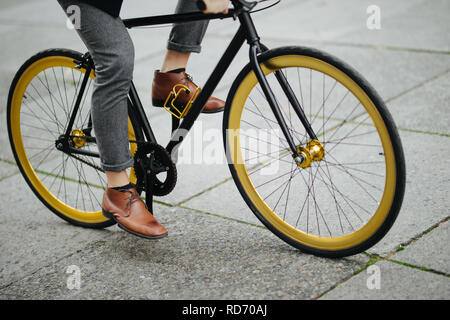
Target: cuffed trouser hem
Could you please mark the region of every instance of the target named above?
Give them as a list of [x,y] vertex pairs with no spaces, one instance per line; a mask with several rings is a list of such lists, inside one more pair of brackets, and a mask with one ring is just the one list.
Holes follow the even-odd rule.
[[131,167],[134,165],[134,160],[135,159],[131,158],[124,163],[117,165],[107,165],[102,163],[101,165],[102,169],[106,171],[119,172]]
[[189,52],[200,53],[201,51],[201,47],[200,45],[196,45],[182,44],[169,41],[168,41],[167,45],[167,49],[181,52]]

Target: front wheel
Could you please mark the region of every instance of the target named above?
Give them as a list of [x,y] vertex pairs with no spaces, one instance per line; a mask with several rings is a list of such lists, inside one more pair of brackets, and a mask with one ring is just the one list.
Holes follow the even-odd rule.
[[[393,120],[383,102],[376,92],[359,74],[346,64],[329,55],[314,49],[299,47],[284,47],[264,52],[259,58],[260,65],[276,98],[298,151],[305,155],[305,161],[300,165],[294,161],[289,146],[254,73],[248,64],[239,74],[228,95],[223,124],[224,143],[231,174],[243,198],[260,221],[276,235],[291,245],[308,253],[329,257],[342,257],[362,252],[377,243],[388,231],[396,219],[403,199],[405,183],[405,166],[401,142]],[[275,72],[283,74],[297,98],[318,139],[311,139],[278,82]]]

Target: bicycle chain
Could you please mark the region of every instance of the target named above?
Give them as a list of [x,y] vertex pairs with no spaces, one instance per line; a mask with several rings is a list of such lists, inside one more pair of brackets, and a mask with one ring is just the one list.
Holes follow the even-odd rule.
[[[172,160],[170,155],[165,148],[157,144],[148,142],[140,142],[134,158],[135,160],[134,167],[137,180],[136,187],[139,194],[146,189],[146,178],[152,185],[152,194],[158,196],[164,196],[171,192],[175,187],[177,179],[177,172],[176,167]],[[151,168],[147,168],[150,164],[163,167],[165,171],[167,175],[163,182],[156,176],[159,172],[150,171],[145,177],[145,172]],[[101,167],[85,160],[80,157],[69,153],[65,153],[69,156],[101,172],[105,172]],[[147,159],[147,163],[143,167],[139,164],[144,157]],[[150,154],[150,158],[146,158],[148,154]]]

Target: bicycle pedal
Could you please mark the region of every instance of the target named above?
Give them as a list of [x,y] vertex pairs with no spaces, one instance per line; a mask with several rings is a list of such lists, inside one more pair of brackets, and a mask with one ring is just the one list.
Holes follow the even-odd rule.
[[187,86],[180,84],[176,84],[173,88],[167,97],[163,105],[163,108],[170,113],[175,117],[179,119],[184,118],[187,114],[198,95],[201,89],[202,88],[198,87],[197,88],[194,93],[189,100],[186,105],[183,104],[178,101],[177,100],[182,92],[188,95],[192,92]]

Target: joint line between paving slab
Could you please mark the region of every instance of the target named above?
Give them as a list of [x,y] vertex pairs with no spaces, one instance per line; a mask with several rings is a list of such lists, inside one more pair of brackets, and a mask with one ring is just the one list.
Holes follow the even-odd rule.
[[395,249],[389,253],[385,256],[385,259],[389,259],[398,252],[402,251],[406,247],[410,245],[420,239],[425,235],[429,233],[440,226],[442,224],[450,220],[450,216],[448,216],[430,227],[416,236],[409,240],[400,244],[398,248]]
[[14,173],[0,178],[0,182],[7,179],[12,177],[18,174],[20,172],[18,171]]
[[351,275],[345,278],[341,281],[332,286],[317,296],[312,299],[317,300],[321,298],[321,297],[335,289],[349,280],[362,272],[372,265],[376,264],[380,261],[385,261],[393,263],[404,266],[410,268],[443,276],[450,277],[450,275],[443,272],[423,267],[414,265],[399,261],[391,259],[384,258],[378,255],[374,254],[370,254],[366,252],[361,253],[367,256],[371,258],[370,259],[363,268],[356,271]]
[[407,267],[415,269],[426,272],[434,273],[435,274],[444,276],[450,278],[450,274],[448,274],[444,272],[428,268],[411,264],[396,260],[392,259],[388,259],[384,260],[387,261]]
[[[18,279],[14,280],[9,283],[5,285],[0,287],[0,292],[14,284],[23,280],[26,278],[35,274],[41,270],[45,268],[47,268],[57,264],[61,261],[74,255],[81,252],[86,248],[84,247],[79,249],[78,249],[68,254],[63,256],[56,260],[50,263],[40,267],[28,273],[22,277]],[[104,243],[106,239],[101,239],[87,245],[88,246],[93,246],[97,244],[98,243]]]
[[[365,252],[362,253],[371,258],[364,267],[354,272],[354,274],[346,278],[333,286],[313,299],[318,299],[324,295],[331,291],[343,283],[367,269],[370,266],[380,261],[386,261],[422,271],[428,272],[447,277],[450,277],[450,275],[443,272],[428,268],[407,263],[393,259],[389,258],[397,252],[398,252],[398,248],[385,257],[376,254],[372,254]],[[449,216],[426,230],[419,235],[410,240],[405,244],[401,244],[402,248],[405,248],[402,246],[406,246],[417,240],[433,230],[443,223],[449,220],[450,218]]]
[[427,79],[422,81],[410,88],[405,90],[402,92],[396,95],[385,100],[386,103],[390,102],[414,90],[421,87],[426,84],[443,76],[449,72],[450,70],[450,69],[448,69],[435,75]]
[[264,226],[263,226],[255,224],[245,221],[217,214],[212,213],[205,211],[197,209],[184,206],[180,206],[178,205],[174,207],[176,207],[189,210],[202,214],[212,216],[231,221],[259,228],[269,230]]
[[385,261],[405,266],[411,268],[426,272],[435,273],[433,274],[441,275],[446,277],[450,277],[450,275],[444,272],[425,267],[420,266],[408,263],[393,259],[387,258],[374,254],[370,254],[365,252],[364,254],[370,257],[375,262],[371,263],[369,262],[365,267],[355,273],[354,275],[358,274],[366,269],[371,265],[376,263],[380,261]]
[[369,261],[362,268],[357,270],[353,274],[348,276],[332,286],[331,287],[312,299],[313,300],[317,300],[319,299],[326,294],[330,292],[342,284],[346,282],[352,278],[353,277],[367,269],[370,266],[376,263],[381,260],[384,260],[380,257],[376,255],[369,254],[365,252],[362,252],[363,255],[365,255],[369,257]]
[[233,179],[230,177],[214,185],[187,198],[175,204],[175,206],[180,206],[185,203],[195,198],[200,196],[205,193],[216,188],[225,183]]
[[[17,171],[13,173],[3,177],[0,177],[0,182],[16,175],[20,172],[18,171]],[[11,161],[4,159],[0,159],[0,162],[3,162],[7,164],[12,165],[17,167],[17,164]]]
[[16,166],[18,165],[14,162],[6,159],[1,159],[0,157],[0,162],[2,162],[12,165]]
[[416,241],[449,220],[450,220],[450,216],[442,220],[437,223],[426,230],[405,243],[400,244],[401,247],[396,249],[384,257],[376,254],[372,254],[365,252],[361,253],[371,258],[364,267],[354,272],[353,274],[334,285],[314,298],[313,299],[315,300],[320,298],[326,294],[365,270],[370,266],[380,261],[386,261],[422,271],[428,272],[447,277],[450,277],[450,275],[443,272],[428,268],[414,265],[399,261],[394,259],[390,259],[394,254],[402,250],[398,249],[403,249],[407,246]]
[[434,132],[430,131],[418,130],[405,128],[401,127],[397,127],[398,130],[401,131],[409,132],[414,133],[424,134],[431,135],[435,135],[443,137],[450,137],[450,134]]

